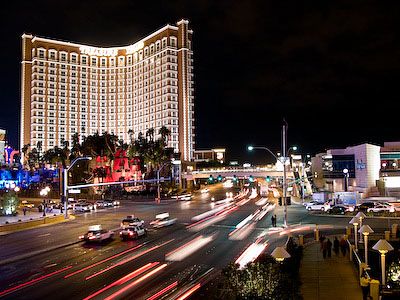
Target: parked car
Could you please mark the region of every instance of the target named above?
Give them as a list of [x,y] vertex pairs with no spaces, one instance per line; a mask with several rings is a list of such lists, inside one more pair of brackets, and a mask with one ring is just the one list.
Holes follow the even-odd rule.
[[367,212],[375,212],[373,213],[382,212],[394,212],[395,210],[395,209],[392,205],[384,204],[378,204],[373,207],[367,209]]
[[98,209],[105,208],[107,205],[102,201],[96,201],[95,204],[95,208]]
[[129,225],[124,229],[120,231],[120,236],[123,240],[128,239],[137,239],[142,236],[146,236],[147,235],[147,231],[144,227],[143,225],[136,226],[132,225]]
[[144,221],[142,220],[141,220],[133,215],[129,215],[124,219],[123,219],[120,225],[121,228],[124,229],[129,226],[137,226],[144,225]]
[[102,229],[101,225],[92,225],[94,226],[90,226],[87,233],[78,237],[78,238],[87,242],[100,242],[107,239],[111,239],[113,235],[113,232],[108,230]]
[[155,228],[159,228],[169,226],[175,224],[175,223],[177,219],[175,218],[170,218],[169,213],[164,213],[162,214],[156,215],[156,219],[149,224]]
[[90,212],[91,210],[91,206],[89,204],[83,203],[78,203],[74,205],[74,211],[86,212]]
[[331,206],[330,205],[327,201],[326,203],[312,203],[306,206],[306,209],[310,211],[314,210],[325,211],[329,210]]
[[77,201],[73,200],[69,200],[68,203],[67,209],[73,209],[75,205],[75,204],[79,203]]

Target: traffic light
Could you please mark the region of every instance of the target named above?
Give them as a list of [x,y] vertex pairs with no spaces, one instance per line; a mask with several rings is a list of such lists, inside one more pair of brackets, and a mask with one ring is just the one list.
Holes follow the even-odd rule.
[[267,176],[266,178],[266,182],[268,182],[268,184],[271,180],[270,176]]
[[237,180],[237,178],[235,174],[233,177],[233,181],[236,182]]
[[253,182],[253,180],[254,180],[252,175],[250,175],[249,180],[248,178],[249,182]]
[[279,197],[278,204],[279,202],[279,206],[282,206],[282,197]]
[[211,183],[213,181],[213,177],[214,176],[210,175],[209,180]]
[[287,205],[291,205],[291,197],[290,196],[286,198],[286,203]]
[[222,178],[220,174],[217,179],[219,180],[217,181],[222,181]]

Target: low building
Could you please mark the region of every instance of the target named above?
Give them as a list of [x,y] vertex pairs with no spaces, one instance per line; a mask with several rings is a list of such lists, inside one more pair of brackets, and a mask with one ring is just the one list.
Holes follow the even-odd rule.
[[224,164],[225,162],[225,150],[227,149],[219,148],[218,149],[202,150],[195,150],[194,153],[194,161],[197,162],[205,162],[218,161],[219,163]]

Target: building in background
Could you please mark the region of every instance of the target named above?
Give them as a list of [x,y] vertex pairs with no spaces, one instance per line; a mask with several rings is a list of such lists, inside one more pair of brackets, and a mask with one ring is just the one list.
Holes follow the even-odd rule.
[[6,130],[4,129],[0,129],[0,164],[4,164],[5,162],[5,142]]
[[195,150],[194,153],[194,161],[197,162],[210,162],[215,161],[219,163],[224,164],[225,162],[225,150],[227,149],[219,148],[218,149],[202,150]]
[[27,144],[34,145],[41,141],[44,151],[55,146],[59,146],[63,140],[71,142],[73,134],[88,135],[106,132],[114,134],[125,141],[129,141],[129,130],[133,130],[135,138],[141,131],[144,135],[148,129],[153,128],[157,137],[160,127],[165,126],[172,132],[167,145],[180,153],[182,161],[192,161],[195,146],[194,137],[194,85],[192,35],[188,20],[180,20],[175,26],[167,25],[129,46],[103,48],[45,38],[27,34],[22,35],[21,121],[20,148]]

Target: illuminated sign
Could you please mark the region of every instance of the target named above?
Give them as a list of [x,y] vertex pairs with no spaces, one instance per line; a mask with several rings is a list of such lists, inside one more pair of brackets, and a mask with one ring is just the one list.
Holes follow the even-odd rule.
[[139,42],[137,43],[126,47],[108,48],[101,48],[86,46],[82,46],[81,45],[80,50],[83,54],[99,56],[117,56],[118,54],[118,50],[125,50],[127,54],[131,54],[143,48],[144,47],[144,43],[143,42]]
[[220,152],[217,152],[216,155],[217,160],[223,160],[224,158],[224,153]]

